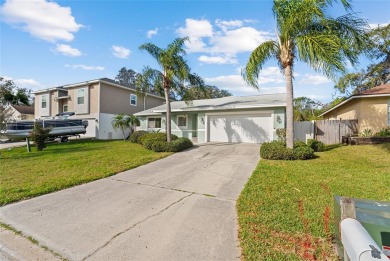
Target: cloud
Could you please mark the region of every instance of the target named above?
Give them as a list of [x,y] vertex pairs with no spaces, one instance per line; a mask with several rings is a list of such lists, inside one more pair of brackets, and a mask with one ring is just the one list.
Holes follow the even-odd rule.
[[198,58],[198,60],[201,62],[208,64],[235,64],[237,63],[237,59],[229,57],[217,56],[209,56],[203,55]]
[[36,38],[51,42],[62,41],[71,41],[74,39],[74,35],[82,26],[81,24],[77,24],[71,12],[71,8],[67,7],[63,7],[54,2],[43,0],[31,0],[27,1],[23,0],[6,0],[6,2],[1,6],[0,13],[6,23],[13,25],[22,30],[27,32]]
[[115,57],[123,59],[127,59],[128,57],[131,53],[131,51],[130,50],[125,48],[125,47],[113,45],[112,48],[113,54]]
[[244,26],[248,23],[254,23],[257,21],[251,20],[226,20],[216,19],[213,25],[210,21],[203,19],[198,20],[188,18],[185,22],[185,26],[181,27],[177,30],[178,35],[182,37],[188,36],[191,40],[186,43],[187,53],[205,53],[199,57],[198,60],[205,63],[226,64],[236,63],[236,55],[240,53],[253,51],[256,47],[265,41],[273,38],[274,34],[264,31],[260,31],[252,27]]
[[91,70],[100,71],[105,70],[105,67],[99,66],[90,66],[79,64],[71,65],[68,64],[64,65],[65,67],[74,69]]
[[37,81],[33,79],[12,79],[14,78],[7,76],[3,76],[4,80],[12,80],[17,87],[21,88],[25,88],[33,90],[35,90],[39,89],[43,87],[43,85]]
[[324,76],[320,75],[305,74],[303,78],[299,82],[301,83],[315,85],[319,85],[327,83],[332,82],[331,80]]
[[369,27],[372,29],[375,29],[379,27],[383,27],[389,25],[390,23],[390,21],[383,23],[369,23]]
[[[270,69],[264,74],[268,75],[272,78],[267,81],[265,76],[261,83],[259,80],[260,88],[257,90],[246,83],[243,79],[241,75],[237,74],[221,76],[208,78],[205,78],[205,82],[210,85],[214,85],[221,89],[225,89],[231,91],[235,95],[254,95],[276,93],[285,93],[285,87],[279,86],[280,80],[271,79],[275,77],[273,67],[269,67]],[[279,84],[276,86],[264,87],[260,85],[266,83]]]
[[198,20],[187,18],[189,19],[185,19],[186,25],[185,27],[180,27],[177,31],[177,32],[180,36],[184,37],[189,36],[187,37],[194,38],[211,37],[213,34],[213,28],[211,24],[208,20],[200,19],[202,20]]
[[73,48],[69,45],[61,44],[57,44],[55,50],[60,53],[67,56],[74,56],[72,57],[80,56],[82,55],[81,51],[75,48]]
[[147,33],[147,38],[151,38],[158,33],[158,28],[153,29],[155,30],[149,30]]

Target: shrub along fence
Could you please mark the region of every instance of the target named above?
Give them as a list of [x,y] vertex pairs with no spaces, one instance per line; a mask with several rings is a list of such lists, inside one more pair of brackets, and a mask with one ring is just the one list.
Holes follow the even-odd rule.
[[317,121],[312,121],[294,122],[294,136],[299,140],[306,142],[307,139],[312,138],[322,142],[327,145],[331,144],[335,144],[342,143],[342,136],[349,136],[358,133],[358,120],[319,120]]

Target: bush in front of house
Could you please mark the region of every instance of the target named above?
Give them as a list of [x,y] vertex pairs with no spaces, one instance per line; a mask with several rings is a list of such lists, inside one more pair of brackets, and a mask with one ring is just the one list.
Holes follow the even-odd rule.
[[382,129],[373,136],[384,137],[390,137],[390,127],[386,128],[384,128]]
[[129,140],[131,141],[129,142],[136,143],[140,143],[140,138],[144,135],[148,133],[147,131],[139,130],[141,131],[136,131],[131,134]]
[[38,151],[42,151],[45,147],[46,149],[46,140],[47,140],[49,136],[49,132],[51,131],[51,128],[44,128],[37,122],[34,123],[34,128],[30,134],[31,140],[35,142],[34,143]]
[[260,154],[261,158],[265,159],[276,160],[301,160],[312,159],[314,156],[314,150],[304,143],[302,142],[296,142],[293,149],[287,148],[285,143],[281,141],[272,141],[270,142],[266,142],[261,145],[260,150]]
[[323,142],[313,139],[308,139],[307,141],[307,145],[311,148],[316,152],[320,152],[324,151],[325,147],[325,144]]
[[[166,136],[168,135],[165,133],[149,133],[142,135],[139,139],[139,143],[145,146],[149,141],[167,141]],[[179,138],[175,135],[171,134],[171,142]],[[150,149],[149,147],[148,149]]]
[[193,143],[187,138],[182,137],[174,140],[170,142],[160,140],[156,140],[150,139],[146,141],[145,142],[144,146],[148,149],[152,150],[156,152],[177,152],[193,147]]

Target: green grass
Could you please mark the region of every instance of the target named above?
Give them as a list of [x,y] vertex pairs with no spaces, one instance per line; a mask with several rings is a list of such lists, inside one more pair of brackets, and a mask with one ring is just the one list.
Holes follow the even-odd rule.
[[141,145],[120,141],[73,140],[68,143],[50,143],[44,151],[38,152],[33,147],[31,153],[26,152],[26,147],[9,149],[0,150],[0,205],[2,205],[55,191],[102,178],[136,167],[167,156],[173,153],[156,153],[146,149]]
[[333,196],[337,195],[378,200],[390,201],[390,143],[381,145],[351,146],[344,146],[320,153],[316,159],[304,161],[281,161],[261,160],[259,164],[240,195],[237,205],[240,228],[239,236],[244,260],[316,260],[337,260],[333,246]]

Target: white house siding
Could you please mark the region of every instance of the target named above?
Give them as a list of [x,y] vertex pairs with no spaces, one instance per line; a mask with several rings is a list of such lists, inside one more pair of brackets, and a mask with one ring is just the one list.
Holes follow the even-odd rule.
[[[39,114],[38,117],[46,117],[51,115],[50,111],[51,105],[51,101],[49,93],[45,93],[38,96],[38,101],[37,100],[34,102],[38,102]],[[44,108],[42,108],[42,102],[44,96],[46,99],[46,107]]]
[[[123,139],[123,134],[121,130],[119,129],[115,130],[112,126],[112,119],[117,115],[115,114],[100,113],[99,115],[98,130],[98,139],[104,139],[102,140],[113,139]],[[129,134],[130,130],[128,128],[125,132],[125,136],[126,138]]]

